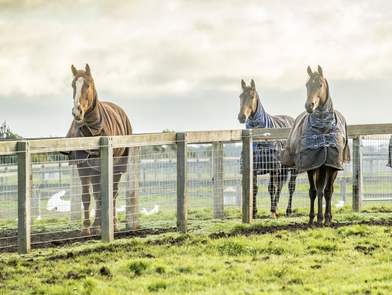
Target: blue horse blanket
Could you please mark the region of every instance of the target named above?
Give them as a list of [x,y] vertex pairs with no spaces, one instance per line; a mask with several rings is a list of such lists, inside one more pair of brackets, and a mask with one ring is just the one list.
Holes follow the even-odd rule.
[[[253,169],[258,175],[269,173],[281,169],[280,155],[284,146],[284,141],[277,141],[271,142],[267,141],[253,142]],[[288,128],[292,126],[294,122],[294,119],[288,116],[279,115],[277,116],[271,116],[265,111],[259,100],[258,101],[256,112],[249,117],[246,122],[246,129],[261,128]]]

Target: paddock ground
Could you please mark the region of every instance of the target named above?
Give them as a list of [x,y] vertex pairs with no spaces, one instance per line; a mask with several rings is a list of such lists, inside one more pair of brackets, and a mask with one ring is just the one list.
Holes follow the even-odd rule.
[[31,254],[25,255],[6,253],[0,254],[0,294],[207,294],[392,294],[392,207],[368,207],[364,213],[352,213],[348,207],[335,210],[333,227],[327,228],[307,228],[306,210],[297,211],[294,217],[271,220],[267,218],[267,212],[261,212],[257,221],[251,225],[243,225],[236,219],[202,221],[191,223],[188,235],[174,232],[158,232],[154,235],[121,238],[108,245],[96,240],[35,250]]

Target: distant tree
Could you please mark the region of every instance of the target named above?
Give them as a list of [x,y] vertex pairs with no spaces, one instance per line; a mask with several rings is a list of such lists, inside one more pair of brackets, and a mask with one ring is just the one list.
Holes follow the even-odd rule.
[[[0,126],[0,141],[3,140],[13,140],[22,139],[23,137],[17,134],[14,130],[13,132],[5,120]],[[32,162],[35,163],[48,161],[49,157],[48,158],[48,154],[33,154],[32,157]],[[17,159],[13,156],[8,156],[4,155],[6,156],[0,156],[0,164],[14,164],[16,160]],[[52,157],[55,155],[51,155]],[[65,158],[64,156],[61,158]]]
[[10,130],[10,128],[6,122],[5,120],[0,126],[0,140],[13,139],[19,139],[22,137]]

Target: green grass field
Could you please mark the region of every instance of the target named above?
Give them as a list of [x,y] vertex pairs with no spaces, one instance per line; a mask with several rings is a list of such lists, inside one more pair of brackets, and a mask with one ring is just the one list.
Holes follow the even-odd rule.
[[251,225],[242,225],[238,218],[222,221],[205,218],[210,212],[191,212],[192,217],[199,213],[199,219],[192,218],[189,234],[169,233],[141,238],[126,238],[107,244],[95,241],[59,248],[39,249],[28,255],[0,254],[0,294],[199,294],[392,294],[392,211],[390,207],[368,207],[365,214],[352,213],[346,208],[334,211],[335,228],[306,228],[306,210],[296,212],[295,217],[270,220],[265,215],[269,212],[261,212],[259,220]]

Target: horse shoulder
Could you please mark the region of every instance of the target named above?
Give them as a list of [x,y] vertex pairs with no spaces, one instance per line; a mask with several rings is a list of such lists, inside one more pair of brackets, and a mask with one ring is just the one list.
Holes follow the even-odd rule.
[[77,126],[75,121],[73,120],[69,129],[65,137],[68,138],[80,137],[81,135],[78,127]]

